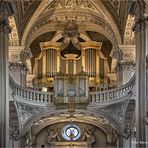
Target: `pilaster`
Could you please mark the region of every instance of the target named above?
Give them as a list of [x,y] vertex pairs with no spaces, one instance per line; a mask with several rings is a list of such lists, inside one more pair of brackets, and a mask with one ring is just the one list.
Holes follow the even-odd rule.
[[9,147],[9,110],[9,102],[8,98],[9,84],[8,65],[8,34],[10,33],[10,29],[8,23],[8,17],[13,14],[13,10],[11,4],[8,2],[4,0],[2,0],[0,3],[0,147]]

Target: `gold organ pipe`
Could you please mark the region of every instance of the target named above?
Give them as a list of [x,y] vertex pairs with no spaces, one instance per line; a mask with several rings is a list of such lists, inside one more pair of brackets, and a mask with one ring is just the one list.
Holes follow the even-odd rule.
[[44,50],[42,54],[43,59],[42,63],[43,71],[43,76],[47,75],[46,74],[46,51]]
[[66,74],[68,74],[68,60],[66,60]]
[[74,67],[74,74],[76,74],[76,60],[73,61]]
[[100,65],[100,50],[98,48],[96,51],[96,82],[99,83],[100,83],[100,75],[99,77],[100,71],[100,67],[99,69]]
[[58,49],[57,54],[57,72],[61,71],[60,70],[60,51]]
[[53,49],[49,50],[51,51],[51,56],[50,57],[51,61],[50,59],[51,65],[51,76],[53,72],[53,57],[52,53]]
[[86,71],[85,62],[85,49],[82,49],[82,62],[83,70]]

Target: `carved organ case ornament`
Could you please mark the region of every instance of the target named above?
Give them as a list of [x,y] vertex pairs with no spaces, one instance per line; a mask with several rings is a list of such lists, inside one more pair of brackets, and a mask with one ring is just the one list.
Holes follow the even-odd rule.
[[[33,79],[34,87],[35,87],[39,89],[47,88],[47,91],[53,90],[53,87],[56,91],[60,88],[55,88],[54,80],[58,80],[57,84],[58,82],[59,84],[61,79],[62,80],[61,84],[63,83],[64,84],[59,87],[63,86],[63,92],[62,90],[57,94],[63,94],[63,96],[66,96],[64,92],[65,86],[66,88],[65,83],[67,83],[67,87],[70,87],[70,76],[72,76],[75,80],[71,81],[74,85],[72,89],[70,90],[76,90],[77,86],[80,84],[78,80],[82,79],[78,77],[80,77],[80,74],[82,78],[82,72],[84,75],[86,84],[87,84],[87,76],[88,78],[88,83],[89,87],[94,89],[101,90],[100,88],[104,87],[104,86],[108,87],[107,77],[107,73],[108,67],[107,59],[101,51],[102,43],[103,42],[89,41],[83,41],[83,43],[80,39],[78,30],[78,26],[75,21],[70,21],[66,22],[64,30],[62,34],[63,41],[61,42],[56,42],[52,41],[39,43],[42,51],[39,57],[35,59],[35,64],[34,71],[36,76],[34,80]],[[76,94],[85,94],[86,86],[84,90],[84,87],[79,93],[75,91],[75,96],[77,95]],[[83,73],[82,71],[82,67],[83,69]],[[82,82],[81,82],[81,86],[82,86]],[[60,74],[60,79],[59,77]],[[63,79],[62,77],[63,74]]]

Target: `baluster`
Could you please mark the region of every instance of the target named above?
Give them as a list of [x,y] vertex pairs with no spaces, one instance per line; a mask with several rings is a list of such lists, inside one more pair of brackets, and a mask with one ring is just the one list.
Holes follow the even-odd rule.
[[108,92],[108,101],[111,100],[112,100],[111,93],[112,92]]
[[47,94],[45,94],[44,97],[44,102],[47,102]]
[[32,100],[32,92],[30,90],[29,95],[29,99]]
[[47,102],[49,102],[49,94],[47,94]]
[[39,98],[38,93],[35,93],[35,100],[38,101],[39,101]]
[[20,92],[19,88],[17,88],[18,92],[18,94],[16,95],[20,96]]
[[120,99],[121,93],[120,88],[118,91],[118,96]]
[[96,91],[96,97],[95,102],[99,102],[99,95]]
[[103,100],[101,101],[105,101],[105,93],[102,93],[103,98],[102,96]]
[[31,100],[31,94],[32,94],[29,90],[29,100]]
[[28,99],[31,100],[31,93],[32,92],[28,91]]
[[115,92],[115,97],[117,100],[117,89]]
[[54,102],[53,101],[53,96],[54,95],[50,94],[50,103]]
[[107,100],[109,101],[110,100],[109,91],[107,93]]
[[122,88],[121,91],[121,98],[124,94],[124,92]]
[[103,93],[101,93],[100,96],[100,102],[103,101],[104,97]]
[[34,91],[34,101],[37,101],[37,95]]
[[39,98],[38,101],[41,101],[41,94],[39,92],[38,97]]
[[52,95],[48,94],[48,102],[51,103],[51,96]]
[[34,92],[32,92],[32,99],[30,100],[34,100],[35,98]]
[[23,90],[21,88],[21,96],[23,99]]
[[92,103],[93,103],[95,99],[94,94],[92,94]]
[[43,102],[43,94],[41,92],[40,97],[40,101]]
[[90,93],[89,98],[89,102],[92,103],[92,95]]
[[18,88],[17,87],[17,95],[19,95],[18,91],[19,92]]
[[96,94],[94,94],[94,102],[96,102]]
[[23,93],[23,98],[27,99],[25,98],[27,98],[27,93],[25,89]]
[[29,93],[30,92],[26,91],[26,97],[29,101],[30,100],[29,97]]
[[104,97],[103,101],[106,101],[106,92],[102,93],[104,94],[104,96],[103,99]]
[[42,101],[45,102],[45,94],[42,94]]
[[112,100],[114,100],[114,92],[113,91],[111,92]]
[[118,90],[116,90],[116,98],[120,98],[120,91]]

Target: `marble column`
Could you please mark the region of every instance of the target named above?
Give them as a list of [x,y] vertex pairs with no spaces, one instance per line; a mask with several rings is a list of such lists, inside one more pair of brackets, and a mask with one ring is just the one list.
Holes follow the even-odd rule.
[[145,4],[143,0],[137,0],[135,3],[136,7],[136,10],[135,14],[136,14],[134,30],[135,31],[136,43],[136,147],[146,148],[146,125],[145,121],[146,115],[146,41],[147,43],[146,34],[146,18],[144,15],[145,8]]
[[[146,139],[147,143],[146,141],[146,147],[148,147],[148,21],[146,21],[146,41],[147,39],[146,46],[146,56],[147,54],[146,61],[146,70],[147,74],[146,75],[146,83],[147,81],[146,86],[147,84],[146,89],[146,98],[147,102],[146,113]],[[148,2],[147,4],[147,17],[148,15]]]
[[11,4],[8,2],[4,0],[1,0],[0,5],[0,147],[8,147],[9,141],[8,143],[9,135],[9,104],[8,99],[9,83],[8,66],[8,34],[10,31],[10,29],[8,23],[8,17],[13,14],[13,10]]

